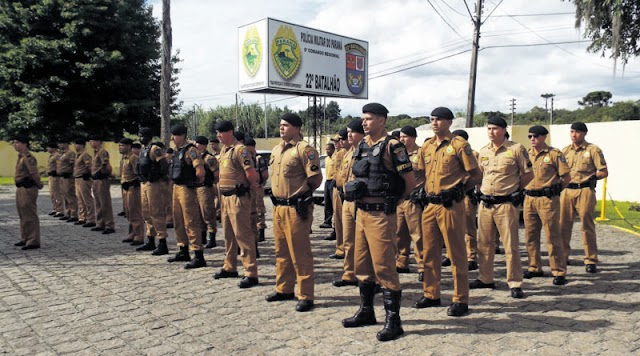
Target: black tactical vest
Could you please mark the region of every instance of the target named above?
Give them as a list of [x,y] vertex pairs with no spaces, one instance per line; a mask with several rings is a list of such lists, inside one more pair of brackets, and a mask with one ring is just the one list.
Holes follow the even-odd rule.
[[352,170],[357,181],[363,182],[367,189],[364,197],[400,197],[404,191],[404,181],[398,173],[389,170],[385,167],[382,159],[388,143],[391,137],[389,136],[382,141],[371,147],[368,146],[365,140],[361,140],[353,155],[354,161]]
[[158,180],[162,177],[162,168],[160,162],[155,161],[150,158],[150,150],[154,144],[152,144],[147,147],[141,151],[138,162],[137,170],[139,175],[142,182],[154,182]]
[[175,150],[173,154],[172,163],[170,169],[170,176],[174,183],[180,185],[185,185],[189,187],[193,187],[197,184],[197,180],[195,168],[193,166],[186,163],[185,156],[186,152],[191,148],[195,146],[190,143],[178,150]]
[[[204,186],[211,187],[213,186],[215,177],[213,172],[207,167],[205,170],[205,178],[203,184]],[[212,155],[207,151],[205,151],[202,155],[203,160],[207,161],[207,156]]]

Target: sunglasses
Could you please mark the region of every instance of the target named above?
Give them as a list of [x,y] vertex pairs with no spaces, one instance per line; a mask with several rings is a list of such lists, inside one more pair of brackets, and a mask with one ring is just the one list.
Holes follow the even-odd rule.
[[529,139],[533,138],[537,138],[541,135],[535,134],[529,134],[528,137]]

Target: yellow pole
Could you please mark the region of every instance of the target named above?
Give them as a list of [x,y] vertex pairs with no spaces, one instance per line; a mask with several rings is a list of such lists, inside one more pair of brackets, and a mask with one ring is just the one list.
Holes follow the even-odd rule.
[[603,181],[602,197],[601,202],[601,212],[600,217],[599,217],[594,220],[599,221],[606,221],[610,220],[607,218],[605,213],[606,199],[607,178],[604,178]]

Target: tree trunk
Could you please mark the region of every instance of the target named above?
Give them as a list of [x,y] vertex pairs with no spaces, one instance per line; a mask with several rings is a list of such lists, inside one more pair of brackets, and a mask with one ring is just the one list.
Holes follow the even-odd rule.
[[161,111],[161,140],[168,148],[170,135],[169,137],[171,95],[171,78],[172,66],[171,59],[172,37],[172,33],[170,13],[170,0],[163,0],[162,31],[162,51],[160,103]]

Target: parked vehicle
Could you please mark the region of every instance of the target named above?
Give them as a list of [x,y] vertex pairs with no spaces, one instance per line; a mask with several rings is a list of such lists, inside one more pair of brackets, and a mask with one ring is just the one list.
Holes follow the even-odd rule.
[[[269,164],[271,153],[271,151],[265,150],[257,150],[257,154],[263,157],[267,163],[268,164]],[[269,196],[271,192],[271,183],[270,179],[271,177],[271,173],[269,170],[269,177],[265,183],[264,186],[265,196]]]
[[321,155],[320,158],[320,167],[323,177],[322,184],[321,182],[320,186],[314,191],[313,196],[315,204],[324,205],[324,188],[326,180],[326,173],[325,160],[327,156],[328,155]]

